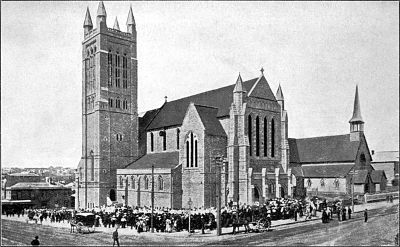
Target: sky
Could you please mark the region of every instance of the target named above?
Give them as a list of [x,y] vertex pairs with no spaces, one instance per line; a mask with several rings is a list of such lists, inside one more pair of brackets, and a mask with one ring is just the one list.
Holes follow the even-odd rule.
[[[160,107],[164,101],[164,96],[172,100],[235,83],[239,72],[245,81],[259,76],[261,67],[274,93],[281,84],[289,120],[289,137],[298,138],[343,134],[349,133],[349,121],[352,116],[355,88],[358,83],[362,117],[365,122],[365,133],[370,150],[380,151],[399,150],[399,2],[180,2],[106,2],[107,26],[112,27],[117,16],[122,31],[126,31],[126,19],[131,4],[137,25],[138,65],[138,106],[140,112]],[[40,167],[57,166],[76,167],[81,157],[82,126],[81,91],[82,76],[81,53],[83,37],[83,23],[87,6],[90,11],[94,25],[99,2],[64,2],[60,1],[32,2],[7,2],[1,2],[1,167]]]

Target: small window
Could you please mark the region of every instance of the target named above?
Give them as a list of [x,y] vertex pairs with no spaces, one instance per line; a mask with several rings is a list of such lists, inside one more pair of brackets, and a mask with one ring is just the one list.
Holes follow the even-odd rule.
[[155,151],[154,150],[154,134],[152,133],[150,133],[150,143],[151,147],[149,148],[151,148],[151,152]]
[[159,176],[158,179],[158,185],[159,189],[158,187],[159,191],[165,190],[164,189],[164,182],[162,176]]
[[340,184],[339,181],[339,180],[337,177],[334,181],[334,185],[336,189],[338,189]]
[[144,186],[145,190],[148,190],[149,188],[149,181],[147,176],[145,176],[144,179],[144,184],[145,182]]
[[312,182],[310,178],[308,178],[307,183],[308,187],[311,187],[312,183]]
[[131,177],[131,188],[134,189],[135,189],[135,179],[132,175]]
[[323,187],[325,186],[325,180],[323,177],[320,182],[322,188]]
[[121,189],[123,186],[123,179],[121,175],[119,178],[120,182],[119,180],[120,184]]

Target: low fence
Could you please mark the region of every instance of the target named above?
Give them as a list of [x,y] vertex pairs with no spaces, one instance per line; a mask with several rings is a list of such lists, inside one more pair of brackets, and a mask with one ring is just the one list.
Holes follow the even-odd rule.
[[377,201],[382,201],[387,200],[388,195],[393,197],[393,199],[399,198],[399,192],[387,192],[385,193],[367,194],[364,195],[364,199],[365,203]]

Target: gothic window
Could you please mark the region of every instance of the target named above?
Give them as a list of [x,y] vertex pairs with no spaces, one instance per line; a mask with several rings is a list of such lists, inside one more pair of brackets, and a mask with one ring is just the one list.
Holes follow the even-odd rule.
[[164,130],[165,131],[160,131],[159,135],[162,136],[163,146],[163,151],[167,150],[166,149],[166,137],[167,139],[166,135],[166,131]]
[[334,183],[335,188],[338,189],[340,184],[339,183],[339,179],[337,178],[335,178]]
[[127,86],[127,73],[128,75],[127,71],[128,73],[127,68],[127,59],[126,54],[124,54],[123,59],[123,88],[125,88],[126,90]]
[[150,133],[150,142],[151,152],[155,151],[154,150],[154,134],[152,133]]
[[256,120],[256,156],[259,156],[260,154],[259,150],[260,148],[260,142],[259,133],[260,135],[259,130],[259,118],[257,115]]
[[131,176],[131,188],[134,189],[135,189],[135,180],[133,176]]
[[325,180],[323,177],[320,182],[322,188],[323,187],[325,186]]
[[271,157],[275,157],[275,128],[274,119],[272,119],[271,122]]
[[268,137],[267,139],[268,133],[267,122],[267,118],[264,118],[264,156],[267,157],[268,149]]
[[179,145],[180,131],[178,128],[176,131],[176,141],[177,145],[176,148],[179,149]]
[[363,152],[360,156],[360,163],[361,169],[365,169],[366,165],[366,158],[364,153]]
[[193,132],[191,132],[190,139],[191,154],[189,155],[191,156],[190,159],[191,159],[190,166],[193,167],[193,162],[194,158],[193,160],[194,152],[193,147],[194,141],[193,136]]
[[119,182],[121,189],[123,186],[123,179],[121,175],[119,178]]
[[147,176],[144,177],[144,181],[145,185],[144,183],[144,189],[147,190],[148,190],[149,184],[149,180]]
[[198,143],[196,139],[195,142],[195,167],[198,167],[198,152],[197,143]]
[[248,132],[249,148],[249,155],[252,156],[252,119],[250,114],[248,117]]
[[120,70],[119,68],[115,68],[115,78],[116,84],[115,86],[119,88],[120,86]]
[[311,179],[309,177],[307,181],[307,186],[310,187],[311,187],[312,183]]
[[109,107],[113,107],[113,99],[109,98]]
[[159,176],[158,179],[158,190],[160,191],[164,190],[164,182],[162,176]]
[[187,140],[186,143],[186,167],[189,167],[189,140]]

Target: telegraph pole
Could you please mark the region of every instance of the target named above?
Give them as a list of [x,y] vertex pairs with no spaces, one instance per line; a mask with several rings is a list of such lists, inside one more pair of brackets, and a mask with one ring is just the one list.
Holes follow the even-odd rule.
[[154,225],[153,221],[154,215],[154,164],[152,164],[152,179],[151,196],[151,233],[154,233]]
[[217,192],[216,190],[217,200],[217,213],[216,217],[217,223],[217,235],[220,236],[221,234],[221,218],[220,220],[221,207],[221,167],[220,167],[222,162],[223,165],[223,158],[221,157],[216,157],[215,162],[216,160],[216,180],[219,182],[216,182],[216,186]]

